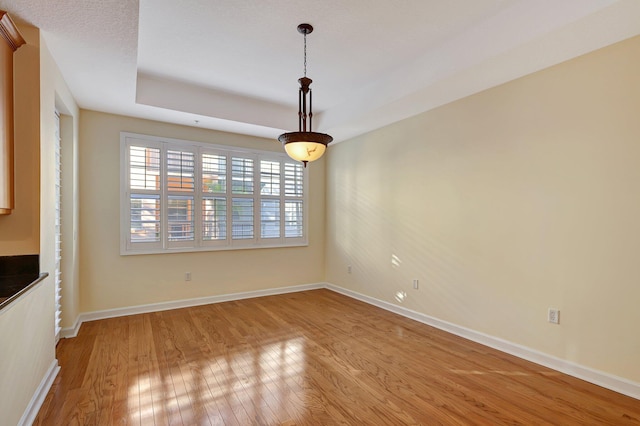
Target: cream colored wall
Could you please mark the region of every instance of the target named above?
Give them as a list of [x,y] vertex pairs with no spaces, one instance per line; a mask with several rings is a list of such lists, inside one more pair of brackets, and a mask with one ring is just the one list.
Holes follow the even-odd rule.
[[45,282],[39,285],[27,294],[18,299],[0,312],[0,340],[3,344],[0,353],[0,410],[2,417],[0,424],[7,425],[18,425],[31,400],[49,369],[55,361],[55,351],[53,323],[54,308],[52,303],[52,281],[50,277]]
[[[82,253],[80,268],[81,298],[81,312],[87,312],[176,300],[320,282],[324,281],[324,161],[320,160],[309,166],[310,178],[309,246],[305,247],[123,256],[119,255],[120,131],[126,131],[181,139],[278,151],[283,150],[277,141],[206,130],[82,110],[80,125],[80,249]],[[184,282],[184,275],[187,271],[192,273],[192,281]]]
[[40,111],[41,171],[40,258],[40,269],[54,275],[55,267],[55,195],[55,137],[56,129],[55,114],[56,108],[61,115],[62,195],[62,221],[61,225],[62,241],[61,245],[62,251],[61,271],[62,289],[62,326],[72,326],[76,320],[79,313],[79,282],[78,278],[79,256],[77,241],[74,237],[77,229],[78,213],[77,197],[78,187],[77,176],[78,176],[76,155],[78,142],[79,110],[53,58],[47,49],[45,41],[41,39]]
[[[18,424],[40,384],[55,361],[53,281],[50,277],[0,312],[0,340],[2,347],[0,354],[0,407],[3,424]],[[39,253],[39,245],[47,237],[39,238],[40,194],[39,170],[40,162],[40,124],[39,120],[40,74],[41,58],[48,53],[41,51],[39,30],[21,25],[20,30],[28,43],[18,50],[15,57],[16,91],[16,188],[17,192],[16,209],[12,215],[16,220],[12,223],[15,228],[8,232],[3,229],[0,235],[0,245],[7,254]]]
[[55,102],[61,116],[62,186],[61,190],[62,206],[62,259],[61,263],[62,281],[61,293],[62,297],[62,328],[72,327],[75,323],[80,312],[79,266],[80,262],[79,240],[77,236],[79,227],[78,135],[79,112],[75,103],[72,104],[73,108],[67,108],[66,103],[59,99]]
[[[640,38],[637,37],[331,147],[327,162],[327,280],[343,287],[576,363],[640,383],[640,340],[638,336],[640,289],[640,88]],[[545,321],[549,306],[561,309],[561,325],[553,325]],[[420,290],[412,289],[412,279],[420,279]]]
[[[16,209],[11,216],[15,219],[9,232],[0,231],[0,246],[3,254],[40,253],[40,270],[51,274],[48,278],[0,312],[0,340],[3,344],[0,354],[0,408],[3,424],[18,424],[34,395],[55,362],[54,319],[54,281],[53,277],[55,261],[54,213],[55,193],[53,173],[55,164],[54,137],[55,124],[53,115],[56,105],[64,107],[67,114],[67,133],[72,146],[77,144],[77,122],[78,110],[38,29],[27,26],[19,27],[28,44],[18,50],[15,57],[16,91]],[[63,309],[68,309],[67,315],[75,320],[78,314],[78,291],[70,285],[63,301]],[[67,176],[72,188],[74,177]],[[74,242],[67,242],[67,247],[73,247]]]

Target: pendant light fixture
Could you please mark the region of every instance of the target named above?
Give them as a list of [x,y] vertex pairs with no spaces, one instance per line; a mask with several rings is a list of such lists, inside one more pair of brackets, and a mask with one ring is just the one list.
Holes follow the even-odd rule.
[[297,26],[298,32],[304,35],[304,76],[298,80],[300,85],[299,92],[299,109],[298,113],[299,123],[299,128],[297,132],[291,132],[280,135],[278,139],[283,145],[287,153],[292,159],[303,162],[305,168],[308,162],[317,160],[324,154],[326,147],[333,139],[330,135],[312,131],[312,93],[310,87],[312,80],[306,76],[307,60],[306,36],[314,30],[310,24],[304,23]]

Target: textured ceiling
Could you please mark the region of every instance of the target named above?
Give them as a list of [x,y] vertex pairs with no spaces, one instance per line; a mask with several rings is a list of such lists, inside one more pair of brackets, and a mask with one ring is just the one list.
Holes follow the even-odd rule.
[[302,74],[302,36],[295,31],[298,23],[309,22],[316,28],[308,37],[308,76],[313,79],[316,130],[331,133],[337,141],[351,137],[505,82],[640,33],[640,0],[623,0],[253,0],[82,0],[0,0],[0,8],[9,12],[16,21],[40,28],[45,40],[77,102],[82,108],[273,138],[297,126],[297,80]]

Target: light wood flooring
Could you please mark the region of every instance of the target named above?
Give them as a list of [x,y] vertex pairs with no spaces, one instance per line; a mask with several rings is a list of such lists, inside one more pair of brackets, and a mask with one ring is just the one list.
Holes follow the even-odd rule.
[[357,425],[451,424],[516,425],[613,425],[640,424],[640,401],[508,355],[327,290],[302,292],[84,323],[77,338],[63,339],[56,350],[62,368],[35,421],[36,425],[330,425],[338,424]]

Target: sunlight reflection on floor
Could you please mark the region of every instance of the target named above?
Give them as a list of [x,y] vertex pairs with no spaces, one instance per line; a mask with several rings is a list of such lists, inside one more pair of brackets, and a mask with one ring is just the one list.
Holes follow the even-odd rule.
[[[226,416],[234,416],[237,422],[243,423],[243,419],[261,419],[268,411],[267,418],[296,418],[305,407],[306,392],[304,384],[305,358],[305,341],[303,337],[297,337],[252,348],[248,347],[243,350],[235,350],[213,357],[208,363],[200,364],[183,360],[171,369],[171,373],[162,377],[148,373],[141,373],[129,387],[128,404],[129,420],[135,424],[171,423],[190,424],[206,423],[211,414],[223,421]],[[263,401],[259,406],[254,401]]]

